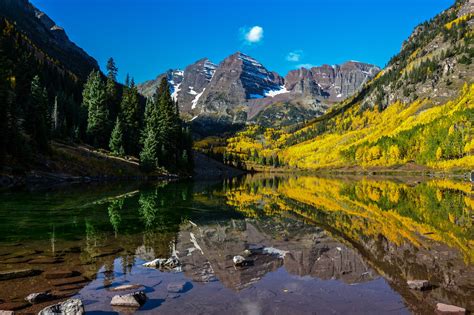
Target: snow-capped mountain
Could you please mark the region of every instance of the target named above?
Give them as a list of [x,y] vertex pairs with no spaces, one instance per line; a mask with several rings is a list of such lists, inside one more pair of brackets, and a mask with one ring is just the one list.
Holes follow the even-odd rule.
[[[310,69],[303,68],[289,72],[285,78],[265,68],[259,61],[241,52],[237,52],[224,59],[218,66],[206,58],[202,59],[187,67],[183,70],[170,70],[154,79],[139,85],[139,90],[143,95],[148,97],[153,95],[162,77],[166,76],[169,82],[173,98],[178,101],[181,112],[185,114],[189,114],[189,118],[203,117],[234,122],[244,122],[260,116],[258,114],[265,111],[274,103],[284,103],[297,108],[291,119],[299,121],[298,113],[301,113],[301,120],[306,119],[308,115],[319,115],[333,103],[343,100],[352,95],[367,81],[372,78],[381,70],[377,66],[351,61],[341,65],[314,67]],[[280,117],[285,113],[278,113]]]

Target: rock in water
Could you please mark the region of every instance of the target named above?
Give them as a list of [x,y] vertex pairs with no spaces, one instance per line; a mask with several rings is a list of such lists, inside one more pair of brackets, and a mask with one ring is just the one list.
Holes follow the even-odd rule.
[[237,255],[238,256],[234,256],[233,259],[233,263],[236,265],[241,265],[245,260],[245,258],[241,256]]
[[183,281],[181,282],[175,282],[168,284],[167,288],[168,292],[173,293],[183,293],[186,289],[187,287],[191,286],[191,284],[187,282]]
[[248,260],[243,257],[239,255],[233,257],[233,262],[235,266],[239,266],[240,267],[245,266],[249,266],[253,264],[253,262],[252,260]]
[[48,279],[60,279],[65,278],[72,277],[77,274],[80,274],[77,272],[72,271],[68,270],[52,270],[54,271],[49,271],[44,273],[45,278]]
[[180,261],[177,257],[173,256],[167,259],[159,258],[158,258],[152,261],[144,263],[143,266],[145,267],[161,269],[174,269],[180,266],[181,265]]
[[54,297],[51,293],[45,292],[41,292],[39,293],[33,293],[28,295],[25,299],[28,302],[32,304],[36,304],[44,302],[50,300],[54,299]]
[[463,308],[457,306],[440,303],[437,303],[436,308],[436,314],[445,315],[462,315],[466,314],[466,310]]
[[109,290],[114,291],[119,291],[134,290],[138,289],[144,286],[140,285],[141,284],[125,284],[123,285],[119,285],[121,286],[114,287]]
[[428,280],[409,280],[408,282],[407,280],[407,284],[411,290],[426,290],[430,288],[431,286]]
[[81,300],[79,299],[70,299],[61,303],[52,305],[45,308],[38,313],[38,315],[79,315],[85,314],[85,312],[83,304]]
[[42,272],[41,270],[27,269],[21,269],[23,270],[18,270],[4,271],[0,272],[0,281],[3,280],[7,280],[19,278],[34,276],[41,274]]
[[138,291],[136,292],[124,295],[117,295],[113,297],[110,304],[113,306],[136,307],[139,307],[145,303],[147,299],[147,297],[143,291]]

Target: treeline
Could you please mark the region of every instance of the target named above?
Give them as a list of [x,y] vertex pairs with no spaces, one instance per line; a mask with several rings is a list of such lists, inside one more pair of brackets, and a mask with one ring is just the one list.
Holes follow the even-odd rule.
[[86,140],[97,147],[108,148],[115,156],[139,156],[142,169],[147,172],[151,172],[158,168],[162,167],[170,171],[191,170],[192,166],[192,158],[191,154],[192,140],[189,128],[184,126],[180,118],[178,104],[171,97],[168,81],[164,77],[153,98],[148,99],[145,106],[141,106],[140,97],[134,81],[127,75],[120,99],[116,84],[117,68],[112,57],[107,64],[107,76],[104,82],[99,71],[93,71],[84,86],[83,94],[83,105],[87,110]]
[[31,162],[34,151],[49,152],[49,140],[53,137],[58,137],[78,140],[83,112],[80,107],[81,97],[81,81],[73,74],[64,69],[40,50],[22,33],[15,29],[14,24],[5,19],[0,19],[0,161],[0,165],[4,165],[8,160],[9,164],[25,164]]
[[38,51],[25,38],[24,34],[16,31],[13,24],[3,19],[0,43],[0,123],[0,165],[9,164],[27,164],[33,161],[36,153],[51,154],[50,140],[54,140],[88,144],[98,149],[109,149],[114,155],[122,157],[139,157],[141,168],[146,172],[152,172],[160,168],[173,172],[189,172],[192,168],[192,139],[190,131],[180,118],[178,104],[172,99],[167,80],[163,79],[154,97],[145,101],[139,94],[134,81],[127,76],[124,85],[117,83],[118,69],[112,57],[108,60],[106,77],[97,69],[92,70],[85,82],[76,77],[47,56],[42,59],[38,57]]

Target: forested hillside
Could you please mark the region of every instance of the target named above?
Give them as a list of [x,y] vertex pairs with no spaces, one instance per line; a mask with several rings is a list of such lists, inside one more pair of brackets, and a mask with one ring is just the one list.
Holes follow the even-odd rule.
[[[90,150],[110,156],[120,157],[125,161],[138,161],[143,174],[162,174],[167,172],[188,173],[192,168],[191,139],[189,130],[180,119],[177,105],[171,97],[168,82],[164,80],[153,97],[146,102],[139,94],[133,79],[127,78],[124,86],[116,81],[118,69],[113,59],[109,59],[105,76],[96,66],[78,68],[79,62],[73,67],[61,61],[61,55],[49,53],[60,51],[64,48],[57,45],[53,50],[43,45],[50,35],[50,44],[59,45],[53,40],[47,29],[43,32],[41,28],[22,28],[22,25],[35,25],[36,21],[17,23],[3,16],[6,11],[2,11],[0,18],[0,119],[0,163],[3,167],[2,173],[22,175],[31,171],[62,172],[72,175],[89,175],[85,167],[81,173],[71,174],[76,168],[75,161],[84,159]],[[70,146],[89,145],[86,151],[62,150],[63,143]],[[122,169],[116,169],[100,175],[118,175],[129,171],[132,163]],[[84,64],[96,64],[90,56],[82,56]],[[64,152],[77,154],[65,157]],[[40,19],[39,15],[33,15],[31,19]],[[57,164],[65,164],[58,170]],[[68,41],[66,47],[74,45]],[[83,75],[85,71],[90,72],[88,76]],[[96,165],[95,169],[105,169]]]
[[474,167],[474,93],[472,60],[474,55],[473,36],[473,13],[469,1],[457,1],[452,7],[417,27],[409,39],[403,43],[401,52],[392,58],[384,70],[374,79],[366,84],[360,93],[335,107],[324,115],[304,125],[298,125],[282,130],[252,126],[228,140],[224,159],[230,163],[242,165],[247,168],[266,166],[309,169],[338,168],[350,166],[383,167],[413,163],[427,167],[446,170],[468,170]]

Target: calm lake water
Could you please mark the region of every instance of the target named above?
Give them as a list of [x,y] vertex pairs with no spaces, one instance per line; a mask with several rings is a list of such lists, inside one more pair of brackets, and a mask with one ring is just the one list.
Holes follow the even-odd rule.
[[[83,300],[87,312],[93,314],[132,313],[136,310],[112,308],[109,303],[114,295],[128,292],[115,292],[113,288],[125,284],[140,284],[149,299],[137,312],[168,314],[387,314],[432,314],[437,301],[474,310],[474,200],[470,183],[439,179],[361,178],[320,178],[312,176],[268,177],[256,175],[219,182],[179,182],[142,186],[126,185],[71,187],[46,191],[1,193],[0,198],[0,272],[28,269],[40,270],[36,275],[0,281],[0,309],[19,309],[19,313],[35,312],[59,300],[33,305],[24,304],[27,294],[49,290],[61,300],[72,296]],[[156,258],[169,258],[175,251],[182,264],[181,268],[168,271],[146,268],[141,264]],[[406,282],[413,279],[428,279],[434,287],[426,291],[410,290]],[[242,255],[251,251],[249,267],[235,267],[232,260],[235,255]],[[181,293],[168,292],[168,284],[185,284]]]

